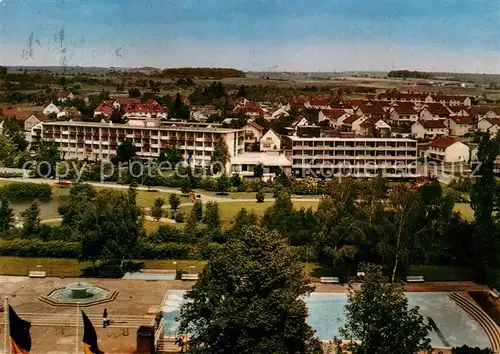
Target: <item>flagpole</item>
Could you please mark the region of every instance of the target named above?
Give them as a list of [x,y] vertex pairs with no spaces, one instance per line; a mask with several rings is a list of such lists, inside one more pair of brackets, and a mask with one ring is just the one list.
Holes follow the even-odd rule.
[[7,354],[8,352],[8,343],[7,345],[8,340],[8,336],[9,320],[8,298],[6,295],[4,298],[4,305],[5,319],[4,338],[4,353]]
[[79,324],[80,302],[77,302],[77,306],[76,323],[76,339],[75,350],[75,354],[78,354],[79,339],[78,330]]

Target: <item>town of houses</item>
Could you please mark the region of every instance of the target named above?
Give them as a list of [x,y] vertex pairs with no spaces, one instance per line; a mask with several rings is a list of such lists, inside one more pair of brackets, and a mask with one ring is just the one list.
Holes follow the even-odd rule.
[[[119,98],[103,101],[94,111],[92,120],[83,120],[79,111],[74,107],[60,105],[75,99],[88,100],[84,95],[75,95],[64,89],[57,94],[57,100],[34,112],[23,110],[15,106],[2,106],[2,119],[13,117],[22,123],[29,142],[39,139],[56,142],[63,159],[110,160],[121,142],[129,141],[136,146],[138,159],[156,159],[164,147],[174,146],[181,150],[186,159],[194,165],[208,166],[218,138],[226,140],[231,158],[226,171],[252,177],[254,167],[260,164],[264,165],[265,177],[271,179],[279,169],[297,177],[328,177],[348,174],[356,176],[373,176],[381,173],[390,178],[419,178],[418,161],[424,157],[434,161],[455,164],[467,164],[475,159],[474,132],[481,131],[496,137],[500,128],[500,106],[475,106],[473,97],[440,94],[389,92],[382,93],[371,99],[334,100],[322,97],[297,98],[288,102],[253,102],[243,97],[227,99],[231,109],[224,112],[211,105],[197,106],[188,104],[191,118],[182,120],[170,115],[167,109],[152,98],[144,102],[134,98]],[[289,118],[292,114],[296,117],[281,134],[263,127],[262,120],[271,122]],[[244,116],[245,122],[239,127],[228,126],[230,122]],[[213,123],[210,118],[214,115],[228,117],[219,123]],[[113,123],[110,118],[119,111],[121,123]]]

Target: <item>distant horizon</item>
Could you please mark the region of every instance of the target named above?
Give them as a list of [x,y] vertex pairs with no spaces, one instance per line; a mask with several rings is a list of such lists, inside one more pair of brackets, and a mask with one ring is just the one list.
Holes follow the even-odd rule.
[[[0,65],[9,68],[71,68],[94,69],[111,69],[142,70],[149,69],[160,70],[186,68],[204,68],[227,69],[233,69],[241,71],[245,73],[270,73],[274,74],[285,73],[315,74],[315,73],[324,74],[330,73],[334,74],[351,73],[388,73],[391,71],[396,71],[405,70],[422,72],[432,74],[459,74],[482,75],[500,75],[500,72],[496,73],[474,72],[452,71],[433,71],[417,70],[410,68],[396,68],[389,70],[348,70],[350,69],[339,71],[304,71],[282,70],[273,71],[255,70],[245,70],[237,67],[215,66],[196,66],[198,67],[186,66],[158,67],[149,65],[137,66],[93,66],[71,65],[64,66],[62,65],[8,65],[0,64]],[[418,80],[423,78],[414,78]]]
[[335,0],[328,2],[317,0],[260,1],[254,0],[198,0],[172,1],[137,0],[121,1],[115,0],[83,2],[76,0],[35,1],[0,0],[0,65],[15,66],[31,65],[38,66],[125,67],[232,67],[247,72],[335,72],[388,71],[401,68],[430,72],[483,73],[500,74],[500,2],[496,0],[420,0],[380,0],[375,2],[359,0]]

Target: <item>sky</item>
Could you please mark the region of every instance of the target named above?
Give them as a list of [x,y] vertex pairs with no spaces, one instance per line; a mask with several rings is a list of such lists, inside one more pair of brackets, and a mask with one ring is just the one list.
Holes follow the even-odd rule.
[[196,66],[231,67],[247,71],[359,71],[403,69],[456,72],[500,73],[500,0],[214,0],[0,0],[0,65],[50,65],[124,67],[154,66],[159,68]]

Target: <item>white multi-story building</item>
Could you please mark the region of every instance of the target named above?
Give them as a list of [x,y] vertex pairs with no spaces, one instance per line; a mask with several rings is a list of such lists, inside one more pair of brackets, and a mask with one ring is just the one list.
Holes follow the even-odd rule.
[[216,141],[221,137],[226,141],[231,157],[244,152],[244,131],[240,129],[228,129],[199,124],[192,126],[182,124],[166,126],[159,125],[155,126],[105,123],[106,122],[89,122],[55,121],[53,122],[42,122],[34,126],[31,131],[33,137],[53,141],[57,144],[62,157],[68,159],[109,160],[116,152],[117,146],[124,141],[129,141],[137,147],[137,157],[144,159],[150,159],[158,157],[162,149],[168,146],[175,146],[183,152],[185,158],[190,160],[196,165],[207,166],[213,153]]
[[395,138],[355,138],[321,137],[308,138],[293,136],[289,136],[290,142],[292,165],[292,173],[296,178],[307,177],[325,178],[346,176],[363,177],[370,177],[377,176],[380,172],[384,177],[393,178],[413,178],[420,177],[417,173],[417,142],[411,139]]

